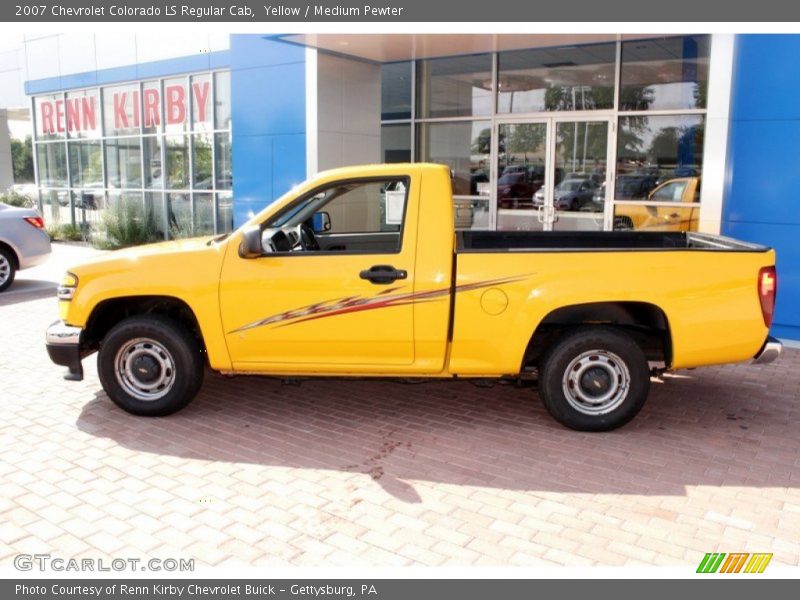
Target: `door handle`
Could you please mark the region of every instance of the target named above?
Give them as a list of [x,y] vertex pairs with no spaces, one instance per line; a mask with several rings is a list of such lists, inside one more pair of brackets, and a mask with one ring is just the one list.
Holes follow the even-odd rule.
[[369,280],[372,284],[382,285],[389,284],[399,279],[407,279],[408,275],[406,270],[397,269],[390,265],[376,265],[361,271],[359,275],[360,279]]

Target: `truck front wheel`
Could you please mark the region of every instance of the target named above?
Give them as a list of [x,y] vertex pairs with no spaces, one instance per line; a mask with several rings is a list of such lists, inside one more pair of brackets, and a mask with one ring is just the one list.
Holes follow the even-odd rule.
[[162,416],[176,412],[188,404],[197,394],[202,384],[204,371],[204,363],[198,343],[190,333],[173,320],[161,315],[144,315],[127,318],[111,329],[102,342],[98,355],[98,374],[104,390],[114,403],[130,413],[145,416]]
[[638,344],[623,331],[605,327],[580,327],[560,338],[546,353],[540,366],[539,393],[545,407],[558,422],[572,429],[582,431],[609,431],[627,424],[641,409],[648,395],[650,381],[647,359]]

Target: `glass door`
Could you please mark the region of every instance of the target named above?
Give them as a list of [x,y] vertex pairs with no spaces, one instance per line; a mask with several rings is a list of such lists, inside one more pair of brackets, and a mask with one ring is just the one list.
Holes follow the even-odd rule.
[[607,119],[583,119],[551,117],[546,119],[508,122],[500,122],[496,125],[495,166],[493,186],[495,194],[495,223],[497,230],[605,230],[610,222],[610,181],[608,150],[611,146],[611,122]]
[[550,129],[549,120],[519,122],[502,122],[497,124],[496,138],[495,201],[496,228],[502,230],[542,230],[545,224],[542,218],[542,203],[539,199],[540,192],[544,190],[549,177]]
[[551,150],[552,156],[552,192],[543,195],[548,205],[544,210],[546,228],[563,231],[598,231],[606,229],[606,224],[610,219],[605,216],[611,209],[609,190],[610,178],[608,154],[611,129],[609,120],[566,120],[554,119],[552,126]]

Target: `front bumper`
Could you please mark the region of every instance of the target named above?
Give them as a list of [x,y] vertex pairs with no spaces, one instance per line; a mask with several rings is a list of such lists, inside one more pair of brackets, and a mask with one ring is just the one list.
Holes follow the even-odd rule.
[[752,364],[765,364],[770,363],[777,359],[780,355],[782,350],[782,345],[780,341],[773,337],[769,336],[760,350],[753,359]]
[[84,378],[82,369],[80,340],[82,328],[70,326],[59,320],[51,324],[46,331],[46,348],[52,362],[58,365],[66,366],[68,370],[64,376],[65,380],[80,381]]

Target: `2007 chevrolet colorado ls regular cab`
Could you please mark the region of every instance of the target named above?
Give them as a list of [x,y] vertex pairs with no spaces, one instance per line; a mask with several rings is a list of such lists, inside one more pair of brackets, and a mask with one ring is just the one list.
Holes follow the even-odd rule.
[[690,233],[454,231],[450,173],[446,167],[426,163],[342,168],[325,172],[286,194],[230,235],[157,244],[114,252],[69,270],[58,290],[60,319],[47,330],[47,348],[54,363],[69,367],[67,378],[82,379],[81,359],[97,350],[100,381],[109,397],[127,411],[142,415],[165,415],[184,407],[200,390],[206,362],[212,370],[232,374],[462,378],[521,378],[538,374],[538,391],[548,411],[561,423],[578,430],[611,430],[631,420],[646,401],[652,372],[755,359],[766,363],[779,355],[781,344],[767,336],[776,294],[775,253],[767,248],[722,237]]

